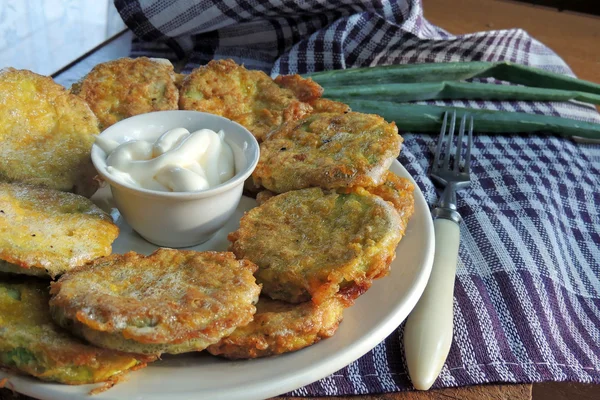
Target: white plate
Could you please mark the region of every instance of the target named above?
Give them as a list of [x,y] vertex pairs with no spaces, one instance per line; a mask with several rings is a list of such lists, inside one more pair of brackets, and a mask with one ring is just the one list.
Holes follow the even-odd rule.
[[[411,219],[405,236],[397,248],[396,257],[392,265],[390,275],[375,282],[369,291],[358,299],[354,306],[345,311],[344,320],[334,336],[315,345],[297,352],[269,358],[243,361],[229,361],[199,353],[192,353],[176,356],[168,356],[144,369],[131,373],[124,382],[103,393],[93,396],[93,399],[167,399],[171,400],[195,398],[204,399],[257,399],[266,398],[290,391],[332,374],[365,354],[388,336],[407,317],[423,291],[431,269],[434,245],[433,227],[428,206],[419,188],[415,185],[415,214]],[[71,386],[41,382],[30,377],[15,376],[0,372],[0,378],[10,377],[7,387],[29,396],[50,400],[64,400],[89,398],[88,393],[95,385]],[[243,197],[238,209],[228,224],[209,242],[193,248],[199,250],[225,250],[228,245],[226,234],[236,229],[243,213],[256,205],[252,198]],[[122,232],[112,247],[117,254],[132,250],[147,254],[155,250],[156,246],[147,243],[119,218],[118,223]],[[94,197],[103,208],[110,206],[110,192],[105,188]],[[396,160],[390,169],[398,175],[412,179],[404,168]]]

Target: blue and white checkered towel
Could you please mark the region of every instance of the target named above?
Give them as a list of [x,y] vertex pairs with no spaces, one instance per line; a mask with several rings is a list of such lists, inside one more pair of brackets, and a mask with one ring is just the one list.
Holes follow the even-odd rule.
[[[459,195],[459,212],[464,216],[455,295],[454,342],[446,364],[434,388],[494,382],[575,381],[600,383],[600,147],[551,136],[478,136],[475,140],[472,188]],[[348,0],[313,0],[301,2],[286,0],[205,0],[114,0],[124,20],[140,39],[135,41],[133,54],[175,58],[188,57],[187,71],[214,58],[232,58],[250,68],[263,70],[273,75],[389,64],[483,60],[488,61],[506,60],[567,74],[573,73],[557,55],[520,29],[453,36],[426,21],[419,0],[381,0],[368,2]],[[411,388],[404,364],[400,328],[370,353],[328,378],[295,391],[293,395],[338,395],[389,392]],[[574,103],[455,101],[454,105],[555,115],[600,123],[594,108]],[[427,175],[435,136],[407,133],[400,158],[432,204],[437,195]]]

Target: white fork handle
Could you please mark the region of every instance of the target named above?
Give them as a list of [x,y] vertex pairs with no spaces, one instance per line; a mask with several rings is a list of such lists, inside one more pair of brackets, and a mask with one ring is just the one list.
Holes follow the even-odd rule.
[[453,295],[459,244],[460,229],[458,224],[450,220],[437,218],[434,222],[435,238],[435,249],[433,266],[430,277],[424,292],[417,304],[409,316],[405,325],[404,340],[405,353],[409,374],[414,387],[419,390],[428,390],[437,378],[445,362],[452,342],[453,330]]

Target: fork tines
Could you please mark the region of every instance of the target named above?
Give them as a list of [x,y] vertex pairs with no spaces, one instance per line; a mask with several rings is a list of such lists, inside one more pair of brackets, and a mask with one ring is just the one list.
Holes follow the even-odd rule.
[[[442,126],[436,148],[434,160],[432,168],[432,174],[437,174],[441,171],[450,171],[450,156],[452,152],[452,146],[456,124],[457,113],[453,110],[451,114],[447,111],[444,115]],[[461,119],[458,134],[458,138],[454,157],[453,170],[456,174],[459,172],[462,159],[462,153],[464,134],[467,122],[467,115],[465,112]],[[471,153],[473,129],[473,118],[469,117],[468,141],[464,159],[463,172],[469,175],[470,169]],[[440,163],[441,153],[444,153],[443,163]],[[448,129],[448,116],[451,115],[450,124]]]

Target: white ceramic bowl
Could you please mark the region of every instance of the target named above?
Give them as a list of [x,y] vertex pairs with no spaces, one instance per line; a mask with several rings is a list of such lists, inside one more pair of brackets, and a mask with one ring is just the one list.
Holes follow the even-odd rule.
[[206,113],[194,111],[173,110],[156,112],[139,115],[125,119],[107,128],[100,135],[121,143],[132,140],[145,140],[153,142],[163,133],[173,128],[182,127],[192,131],[204,128],[215,131],[224,130],[225,140],[233,149],[236,173],[233,178],[213,188],[194,192],[164,192],[140,188],[115,180],[106,170],[106,153],[97,145],[93,146],[91,154],[93,163],[101,177],[110,184],[113,197],[117,207],[124,218],[142,237],[156,245],[170,247],[186,247],[196,245],[207,241],[222,227],[235,211],[242,195],[244,181],[251,175],[259,159],[259,146],[253,135],[245,128],[239,124],[223,117]]

